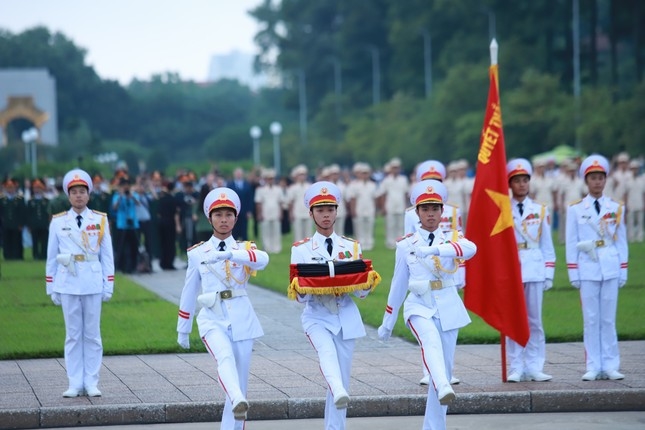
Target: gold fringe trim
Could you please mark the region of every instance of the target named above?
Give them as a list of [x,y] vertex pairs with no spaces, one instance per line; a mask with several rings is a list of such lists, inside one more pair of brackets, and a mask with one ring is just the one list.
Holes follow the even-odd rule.
[[320,295],[329,294],[350,293],[357,290],[364,290],[368,288],[370,289],[370,293],[380,284],[382,277],[375,271],[373,270],[368,273],[368,280],[364,283],[344,286],[328,287],[300,287],[298,277],[294,277],[291,282],[288,289],[288,298],[294,300],[296,299],[297,294],[313,294]]

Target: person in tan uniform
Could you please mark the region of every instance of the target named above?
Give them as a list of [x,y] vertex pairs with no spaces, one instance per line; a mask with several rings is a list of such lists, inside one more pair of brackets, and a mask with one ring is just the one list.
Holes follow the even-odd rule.
[[396,245],[396,239],[401,236],[404,230],[404,219],[410,185],[406,176],[401,174],[401,162],[399,158],[394,158],[388,163],[389,173],[378,186],[377,195],[382,201],[382,210],[385,217],[385,227],[386,231],[385,240],[386,247],[389,249],[395,249]]
[[354,235],[362,245],[363,250],[372,250],[374,246],[374,227],[376,212],[376,207],[377,187],[375,182],[370,179],[371,169],[367,163],[360,162],[355,164],[353,171],[356,177],[348,186],[347,190],[350,212],[353,222]]

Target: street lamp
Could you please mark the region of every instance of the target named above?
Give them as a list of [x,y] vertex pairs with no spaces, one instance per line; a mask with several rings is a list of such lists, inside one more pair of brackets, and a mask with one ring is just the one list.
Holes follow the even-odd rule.
[[280,175],[280,170],[281,166],[280,160],[281,156],[280,151],[280,135],[282,131],[282,127],[280,123],[275,121],[270,124],[270,131],[273,136],[273,147],[274,167],[277,177],[281,176]]
[[253,140],[253,159],[255,167],[260,165],[259,140],[260,136],[261,138],[262,133],[260,127],[256,126],[252,126],[250,129],[250,135]]
[[39,132],[37,128],[33,127],[29,129],[22,132],[22,139],[25,144],[25,162],[28,162],[29,147],[31,144],[31,152],[32,174],[32,178],[37,178],[37,147],[36,149],[37,140],[39,136]]

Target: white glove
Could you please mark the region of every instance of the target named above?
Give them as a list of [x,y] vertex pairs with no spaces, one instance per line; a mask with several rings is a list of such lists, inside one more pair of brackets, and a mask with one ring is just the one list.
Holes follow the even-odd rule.
[[550,290],[553,286],[553,280],[551,279],[547,279],[545,280],[544,289],[545,291]]
[[385,325],[381,325],[378,329],[378,336],[381,341],[386,341],[391,337],[392,331],[384,326]]
[[620,289],[621,288],[626,284],[627,280],[628,279],[621,278],[620,277],[618,285]]
[[60,306],[61,304],[61,294],[56,292],[53,292],[50,296],[52,301],[56,306]]
[[579,289],[580,289],[581,285],[581,282],[579,281],[571,281],[571,284],[574,288]]
[[232,256],[232,251],[228,250],[229,251],[220,251],[215,254],[216,257],[218,261],[227,260],[231,258]]
[[431,255],[439,255],[439,251],[438,247],[434,246],[421,246],[416,248],[415,253],[418,257],[423,258],[424,258]]
[[103,292],[102,297],[102,301],[104,302],[108,302],[112,298],[112,294],[108,292]]
[[178,333],[178,338],[177,342],[182,348],[186,349],[190,349],[189,337],[189,333]]

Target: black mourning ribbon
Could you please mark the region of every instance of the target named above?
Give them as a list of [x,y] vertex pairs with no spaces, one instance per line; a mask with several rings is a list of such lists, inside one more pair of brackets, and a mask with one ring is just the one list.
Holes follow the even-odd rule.
[[[310,263],[298,263],[297,266],[299,276],[309,277],[326,276],[330,275],[328,264]],[[366,263],[361,259],[344,262],[334,261],[334,269],[336,275],[359,273],[364,272],[367,267]]]

